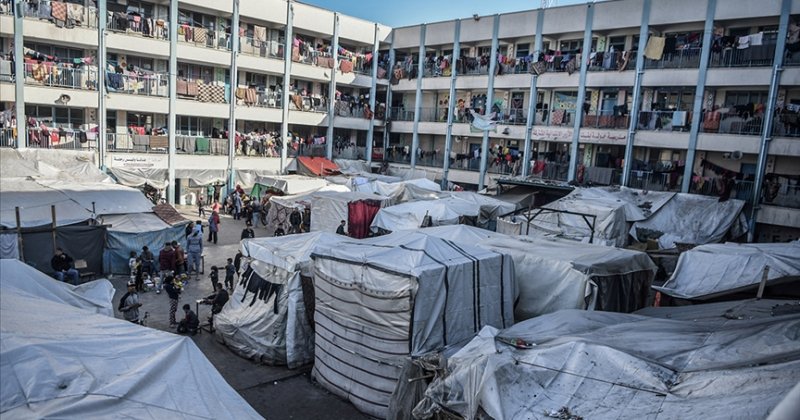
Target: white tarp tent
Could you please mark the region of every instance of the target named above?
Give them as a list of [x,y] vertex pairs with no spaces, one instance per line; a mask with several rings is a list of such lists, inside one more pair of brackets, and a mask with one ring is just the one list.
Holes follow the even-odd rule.
[[730,292],[759,284],[762,280],[764,268],[769,266],[768,281],[791,276],[800,276],[800,240],[789,243],[740,244],[736,243],[713,244],[701,245],[681,254],[674,272],[671,277],[663,286],[653,288],[671,296],[687,299],[707,298],[722,292]]
[[[473,340],[447,360],[446,374],[435,379],[425,391],[425,398],[414,410],[416,418],[427,418],[444,409],[466,419],[489,418],[500,420],[527,418],[623,418],[638,419],[661,418],[702,418],[706,419],[765,418],[797,383],[800,376],[800,360],[795,332],[800,318],[800,312],[772,317],[770,308],[784,302],[778,301],[747,301],[729,305],[713,304],[679,308],[668,308],[670,319],[643,315],[565,310],[524,321],[504,330],[487,327]],[[736,314],[749,305],[761,305],[758,317],[732,318],[724,316],[731,311]],[[687,318],[681,315],[682,311],[691,312]]]
[[375,181],[354,185],[353,190],[365,193],[369,193],[389,197],[394,204],[407,202],[409,201],[439,199],[449,194],[447,193],[442,193],[439,185],[432,181],[424,178],[390,183],[379,181]]
[[0,285],[0,413],[3,418],[112,418],[123,417],[141,419],[212,419],[221,418],[254,419],[262,418],[225,381],[190,338],[148,328],[64,303],[49,289],[23,290],[7,285],[5,273]]
[[519,291],[519,298],[515,307],[515,320],[519,321],[563,309],[583,309],[620,312],[631,312],[645,307],[650,286],[657,268],[648,255],[642,252],[564,240],[533,237],[512,237],[468,226],[444,226],[420,230],[421,233],[443,238],[458,243],[467,243],[511,256],[514,262],[517,287]]
[[430,199],[425,199],[407,202],[382,209],[375,218],[371,226],[373,231],[378,233],[379,229],[391,231],[415,229],[420,227],[426,214],[431,217],[432,226],[451,225],[462,223],[473,224],[487,229],[498,216],[512,212],[516,209],[516,205],[486,196],[470,192],[442,192],[430,194]]
[[[369,193],[353,192],[320,191],[311,195],[311,224],[310,228],[312,232],[323,231],[334,233],[343,219],[346,223],[345,230],[356,237],[365,237],[373,220],[377,208],[384,208],[390,204],[390,199],[386,197]],[[367,203],[370,210],[356,215],[350,215],[350,204],[361,202]]]
[[1,148],[0,153],[0,179],[7,180],[13,178],[23,178],[46,179],[86,182],[96,182],[113,183],[112,179],[100,171],[95,161],[95,153],[88,151],[75,151],[59,149],[23,149]]
[[51,205],[56,205],[56,225],[60,226],[72,224],[95,218],[102,215],[151,212],[153,205],[139,190],[112,183],[91,183],[60,180],[3,179],[0,194],[0,224],[7,228],[14,228],[16,224],[15,207],[20,207],[21,227],[34,227],[52,224]]
[[485,325],[506,326],[513,324],[514,282],[514,266],[508,256],[480,248],[459,244],[422,234],[400,234],[383,236],[341,246],[319,247],[312,255],[314,262],[315,316],[315,361],[313,375],[328,390],[350,401],[360,410],[370,415],[382,418],[387,417],[389,400],[396,387],[404,357],[427,353],[468,339]]
[[18,236],[16,232],[11,232],[7,233],[0,233],[0,259],[20,259]]
[[328,185],[328,183],[324,178],[320,178],[297,175],[282,175],[280,176],[264,176],[256,177],[254,182],[253,195],[259,198],[263,195],[266,188],[270,188],[282,191],[285,195],[294,195],[308,193],[316,191]]
[[[74,286],[64,282],[60,282],[28,265],[18,260],[2,259],[0,263],[0,285],[4,293],[26,293],[55,303],[68,305],[107,316],[113,316],[114,312],[111,301],[115,292],[113,285],[107,279],[101,279]],[[51,323],[58,318],[51,318]]]
[[[313,302],[313,286],[310,281],[313,274],[311,254],[317,246],[333,246],[349,239],[343,236],[322,232],[314,232],[280,237],[245,240],[241,243],[242,253],[246,257],[247,267],[230,300],[215,318],[215,326],[226,345],[244,357],[272,365],[286,365],[290,368],[296,368],[313,362],[314,334],[307,314],[314,309],[305,307],[303,281],[312,294],[306,298]],[[264,288],[275,289],[274,293],[266,298],[259,298],[258,292]]]

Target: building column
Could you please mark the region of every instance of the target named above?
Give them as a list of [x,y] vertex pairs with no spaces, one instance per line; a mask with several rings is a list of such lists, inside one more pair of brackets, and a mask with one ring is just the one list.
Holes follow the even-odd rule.
[[636,128],[638,125],[639,111],[641,106],[642,98],[641,87],[644,70],[644,47],[647,43],[649,32],[649,20],[651,5],[651,0],[643,0],[643,7],[639,38],[639,47],[637,52],[634,85],[632,94],[633,98],[631,110],[629,114],[629,125],[626,142],[626,148],[624,154],[624,161],[621,185],[628,186],[630,181],[630,174],[632,166],[633,152],[635,140]]
[[591,51],[592,30],[594,9],[592,4],[587,4],[586,19],[583,42],[580,57],[580,69],[578,93],[576,101],[576,108],[572,142],[570,150],[570,161],[569,166],[568,181],[572,181],[576,180],[577,172],[580,132],[583,116],[583,103],[585,102],[586,88],[586,78],[588,66],[588,58]]
[[[492,40],[491,45],[487,93],[484,116],[490,114],[493,105],[494,93],[494,85],[497,63],[497,59],[499,44],[499,13],[494,16]],[[480,168],[478,188],[479,191],[484,189],[487,169],[489,150],[489,131],[484,131],[480,156]]]
[[768,101],[762,129],[761,141],[756,172],[756,177],[754,183],[751,214],[749,220],[749,227],[747,237],[748,242],[754,242],[758,211],[760,207],[762,190],[770,144],[773,134],[774,116],[783,67],[783,62],[792,0],[782,0],[781,14],[779,20],[778,36],[773,61],[773,68]]
[[228,159],[227,168],[228,192],[233,189],[235,182],[235,173],[234,164],[237,126],[235,117],[236,101],[235,92],[238,86],[238,68],[237,61],[239,46],[239,0],[233,0],[233,14],[231,20],[230,34],[231,38],[231,56],[229,100],[228,144]]
[[326,134],[326,156],[328,160],[332,160],[333,156],[334,134],[335,107],[336,95],[336,74],[338,70],[338,50],[339,46],[338,42],[339,34],[339,14],[334,11],[333,36],[331,44],[331,48],[333,61],[333,67],[331,71],[328,95],[327,123],[328,123]]
[[17,123],[16,147],[20,149],[27,148],[27,122],[25,114],[24,86],[25,80],[24,55],[23,24],[25,2],[14,0],[14,55],[15,93],[15,112]]
[[97,58],[98,74],[96,87],[98,94],[97,124],[98,132],[97,138],[98,158],[99,160],[98,165],[101,170],[105,171],[106,167],[107,136],[106,133],[106,117],[107,113],[106,106],[106,87],[105,83],[106,77],[106,65],[107,59],[105,38],[107,23],[107,5],[105,1],[101,1],[97,3],[98,9],[98,43]]
[[698,82],[696,87],[687,152],[683,177],[681,187],[681,192],[688,193],[690,189],[696,152],[698,135],[701,122],[703,117],[702,115],[704,95],[708,65],[710,58],[711,43],[713,33],[714,17],[717,3],[716,0],[708,0],[700,60],[698,75]]
[[375,121],[374,114],[376,110],[377,78],[379,46],[379,31],[378,24],[374,24],[374,39],[372,53],[371,81],[369,107],[373,113],[373,115],[369,122],[366,145],[365,159],[368,164],[372,164],[372,157],[374,130]]
[[168,172],[167,199],[169,204],[175,204],[175,185],[176,181],[175,176],[176,134],[177,127],[176,114],[176,103],[177,63],[177,40],[178,0],[170,0],[169,24],[170,57],[169,55],[169,93],[168,134]]
[[288,115],[290,99],[290,94],[289,90],[290,84],[293,42],[293,21],[294,13],[292,0],[287,0],[287,24],[285,34],[284,63],[284,74],[282,86],[282,112],[281,135],[282,147],[280,153],[280,172],[285,174],[287,165],[287,155],[289,144]]
[[[387,107],[384,120],[383,150],[384,161],[387,161],[387,150],[389,146],[389,141],[391,124],[392,84],[388,82],[387,87],[386,103]],[[391,36],[389,54],[389,67],[387,71],[388,80],[391,81],[395,64],[394,35],[395,31],[391,31]]]
[[450,155],[452,147],[452,132],[456,99],[455,100],[456,92],[457,70],[457,61],[460,56],[460,32],[461,20],[456,18],[455,22],[453,52],[451,63],[451,72],[449,94],[448,104],[447,123],[445,145],[443,157],[444,158],[443,171],[441,186],[443,190],[447,189],[450,165]]
[[424,70],[424,62],[426,54],[425,48],[426,28],[426,24],[420,24],[420,44],[418,54],[418,66],[416,85],[416,94],[415,99],[413,128],[412,137],[412,143],[410,161],[410,166],[413,170],[416,165],[417,155],[417,151],[419,147],[419,140],[418,129],[421,111],[422,97],[422,81]]
[[[527,115],[523,157],[521,176],[524,178],[530,175],[530,162],[532,158],[531,144],[532,130],[535,120],[536,113],[535,109],[537,102],[537,84],[539,75],[531,71],[532,75],[529,93],[529,105]],[[537,21],[534,50],[532,64],[538,62],[543,46],[543,39],[544,9],[540,8],[537,13]]]

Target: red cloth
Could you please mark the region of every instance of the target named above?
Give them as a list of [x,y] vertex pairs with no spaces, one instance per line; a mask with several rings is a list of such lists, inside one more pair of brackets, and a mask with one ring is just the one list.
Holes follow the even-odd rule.
[[374,200],[361,200],[348,203],[348,226],[349,236],[357,239],[361,239],[368,236],[370,226],[375,216],[380,209],[380,201]]

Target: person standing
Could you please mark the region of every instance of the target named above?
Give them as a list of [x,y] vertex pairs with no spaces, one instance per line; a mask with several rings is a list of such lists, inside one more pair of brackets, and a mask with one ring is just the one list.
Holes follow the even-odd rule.
[[221,208],[221,204],[220,204],[218,199],[215,199],[211,207],[212,212],[217,212],[218,214]]
[[241,216],[242,208],[243,204],[241,196],[237,191],[233,195],[233,209],[234,219],[236,220],[240,220]]
[[215,264],[214,266],[211,266],[210,273],[210,279],[212,283],[212,289],[216,289],[216,288],[219,283],[219,272],[218,268]]
[[188,265],[187,273],[191,274],[193,270],[196,279],[199,280],[200,267],[203,250],[203,236],[201,230],[194,230],[191,235],[187,239]]
[[176,259],[175,252],[170,242],[166,242],[159,254],[159,266],[161,282],[162,284],[156,286],[159,291],[166,281],[167,276],[172,277],[176,267]]
[[307,206],[304,210],[302,220],[302,226],[303,232],[310,232],[311,214],[311,209]]
[[213,211],[211,215],[208,220],[209,224],[209,232],[208,241],[212,243],[212,238],[214,244],[217,244],[218,238],[218,232],[220,223],[220,219],[218,211]]
[[169,314],[170,328],[175,327],[177,324],[175,317],[180,297],[181,290],[176,286],[174,282],[175,281],[174,276],[170,275],[163,279],[164,285],[164,289],[168,295],[170,306]]
[[51,267],[54,271],[55,278],[62,282],[65,281],[65,277],[69,277],[71,285],[77,285],[79,280],[79,272],[74,267],[74,261],[70,256],[63,252],[63,248],[57,247],[54,255],[51,260]]
[[256,200],[252,200],[251,203],[252,214],[251,219],[251,225],[254,227],[258,227],[261,216],[261,213],[262,209],[259,202]]
[[118,309],[123,315],[125,320],[135,323],[139,323],[139,309],[137,309],[143,305],[139,301],[139,297],[136,289],[136,285],[135,281],[129,281],[127,284],[127,292],[122,297]]
[[232,290],[234,283],[234,276],[236,272],[236,269],[233,262],[233,258],[228,258],[225,268],[226,273],[225,277],[224,284],[227,289]]
[[183,249],[177,241],[172,241],[172,247],[175,253],[175,274],[179,276],[185,277],[186,267],[186,255]]
[[153,275],[154,270],[155,272],[154,256],[147,246],[143,246],[140,255],[141,264],[143,273],[147,273],[151,278]]
[[188,223],[185,229],[185,238],[188,238],[194,230],[195,228],[195,222],[191,221],[190,221],[189,225]]
[[237,253],[234,258],[234,265],[237,277],[238,278],[240,277],[241,259],[242,261],[243,255],[240,249],[239,251],[238,249]]
[[205,210],[204,208],[205,204],[205,200],[203,195],[201,194],[198,199],[197,203],[198,209],[198,217],[205,217]]
[[289,234],[296,234],[301,233],[302,216],[300,212],[296,207],[290,214],[289,219],[291,227]]

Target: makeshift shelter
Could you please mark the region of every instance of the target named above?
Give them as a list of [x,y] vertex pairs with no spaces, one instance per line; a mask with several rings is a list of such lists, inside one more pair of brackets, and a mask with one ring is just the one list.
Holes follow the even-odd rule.
[[128,264],[131,251],[140,252],[144,245],[155,252],[163,247],[165,242],[178,241],[185,250],[186,239],[184,230],[189,221],[183,220],[173,224],[167,223],[153,213],[134,213],[130,214],[102,216],[100,220],[102,224],[108,225],[104,257],[104,272],[116,274],[128,274],[130,270]]
[[296,195],[316,191],[324,187],[329,184],[324,179],[298,175],[286,175],[282,176],[275,176],[257,177],[250,195],[258,199],[268,192],[278,195]]
[[311,231],[318,231],[335,232],[343,219],[346,223],[345,229],[351,237],[359,239],[367,237],[376,214],[383,208],[390,204],[390,199],[379,195],[357,192],[318,192],[311,195]]
[[349,192],[348,188],[342,185],[330,184],[316,191],[293,195],[282,196],[274,195],[270,197],[269,204],[266,216],[266,236],[272,236],[278,225],[282,225],[285,231],[289,226],[289,214],[296,208],[302,212],[306,208],[311,209],[313,195],[318,192],[332,191],[333,192]]
[[296,172],[301,175],[312,176],[317,176],[316,177],[332,175],[339,173],[339,168],[335,163],[325,158],[320,157],[300,156],[296,160],[297,165]]
[[45,179],[97,183],[113,183],[112,179],[107,175],[99,170],[95,161],[96,155],[93,151],[76,151],[61,149],[53,149],[33,148],[27,149],[1,148],[0,153],[0,177],[4,182],[14,178]]
[[681,254],[675,270],[669,280],[662,286],[653,288],[671,296],[684,299],[704,299],[756,286],[762,281],[765,268],[769,268],[767,275],[767,284],[789,277],[800,277],[800,240],[789,243],[740,244],[736,243],[713,244],[701,245]]
[[408,202],[382,209],[373,222],[371,227],[374,232],[381,230],[392,231],[414,229],[421,227],[426,216],[430,216],[430,226],[462,224],[474,225],[486,228],[492,228],[497,217],[503,214],[512,212],[517,208],[513,204],[475,193],[467,192],[444,192],[437,194],[435,192],[428,195],[441,198]]
[[[343,236],[325,232],[310,233],[270,238],[261,238],[242,241],[241,248],[246,261],[244,273],[230,300],[215,318],[215,327],[225,344],[241,356],[271,365],[287,365],[290,369],[313,363],[314,339],[313,326],[313,288],[312,279],[313,271],[311,253],[319,246],[334,246],[350,239]],[[269,294],[259,295],[260,290],[273,291]]]
[[353,191],[375,194],[390,198],[393,205],[410,201],[439,199],[448,195],[448,193],[442,193],[439,185],[432,181],[422,178],[420,179],[390,183],[379,181],[374,181],[366,182],[352,186]]
[[519,297],[515,307],[515,320],[519,321],[563,309],[582,309],[618,312],[633,312],[647,305],[648,293],[656,272],[656,266],[646,253],[598,245],[577,243],[573,241],[532,237],[512,237],[468,226],[443,226],[426,229],[419,232],[460,243],[467,243],[511,256],[513,260]]
[[485,325],[506,326],[513,324],[514,282],[514,268],[509,256],[480,248],[459,244],[422,234],[386,235],[344,246],[325,246],[313,251],[315,303],[315,360],[313,374],[318,382],[333,393],[349,400],[360,410],[370,415],[382,418],[387,417],[390,398],[397,384],[402,363],[406,357],[424,354],[468,339]]
[[95,280],[78,286],[74,286],[67,283],[58,281],[28,265],[20,261],[5,259],[0,261],[0,287],[4,293],[21,293],[31,295],[58,304],[64,304],[91,312],[113,317],[114,311],[112,300],[115,290],[112,284],[106,279]]
[[431,383],[413,412],[417,418],[428,418],[441,410],[467,419],[486,418],[501,420],[524,417],[561,418],[765,418],[797,383],[800,375],[797,335],[786,332],[796,330],[800,315],[796,305],[785,315],[771,315],[786,302],[763,300],[673,308],[652,308],[644,315],[565,310],[524,321],[504,330],[487,327],[472,341],[446,360],[446,372]]
[[[76,295],[71,302],[64,298],[62,286],[41,280],[40,287],[23,289],[15,287],[5,273],[7,261],[2,261],[3,276],[0,282],[0,369],[0,416],[5,418],[110,418],[122,416],[145,419],[181,418],[190,419],[234,418],[239,419],[257,419],[261,418],[225,380],[205,357],[190,338],[140,326],[130,322],[99,314]],[[81,293],[79,288],[72,288],[71,292]],[[110,295],[104,305],[111,305]]]

